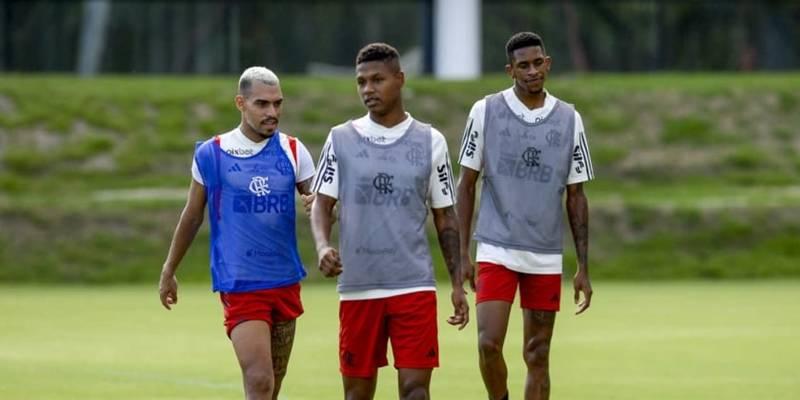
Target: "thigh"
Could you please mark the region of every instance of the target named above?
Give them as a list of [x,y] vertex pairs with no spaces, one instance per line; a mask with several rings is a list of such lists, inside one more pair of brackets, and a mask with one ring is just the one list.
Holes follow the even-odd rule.
[[272,325],[273,306],[270,301],[265,301],[261,292],[255,292],[227,293],[220,293],[220,299],[223,305],[224,315],[224,323],[227,335],[232,338],[232,331],[245,321],[263,321],[268,325]]
[[404,398],[416,392],[423,391],[429,396],[432,372],[432,368],[422,369],[399,368],[398,371],[398,390],[401,398]]
[[271,355],[276,383],[286,374],[295,336],[296,320],[290,320],[288,321],[274,322],[271,328]]
[[340,371],[345,377],[360,378],[372,378],[376,376],[378,368],[388,364],[386,353],[388,340],[385,317],[385,299],[375,299],[371,300],[340,301],[340,339],[339,343]]
[[243,370],[255,370],[267,372],[271,375],[272,371],[270,327],[264,320],[250,320],[241,323],[234,327],[230,336],[238,361]]
[[345,400],[370,400],[374,398],[377,382],[377,376],[369,378],[362,378],[343,376],[343,382],[345,393]]
[[518,285],[519,274],[501,265],[491,263],[479,262],[478,267],[478,276],[476,300],[477,304],[476,310],[479,339],[502,346],[507,330],[510,311]]
[[426,369],[438,367],[439,363],[438,333],[436,299],[435,291],[421,291],[388,298],[388,316],[387,325],[388,335],[390,339],[396,368]]
[[520,302],[523,309],[546,311],[559,311],[560,307],[561,287],[561,274],[524,274],[520,273]]
[[511,307],[511,303],[503,301],[486,301],[477,304],[476,309],[478,336],[481,343],[492,343],[502,347],[507,331]]
[[553,334],[556,312],[539,310],[523,309],[524,340],[526,351],[528,346],[541,343],[549,344]]

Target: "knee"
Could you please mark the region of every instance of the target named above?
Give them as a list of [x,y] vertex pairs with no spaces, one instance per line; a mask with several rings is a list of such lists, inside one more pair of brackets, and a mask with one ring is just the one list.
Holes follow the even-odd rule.
[[547,342],[542,340],[532,339],[525,346],[524,356],[526,364],[530,370],[539,370],[546,371],[549,364],[549,356],[550,346]]
[[263,393],[270,393],[274,390],[275,382],[272,372],[265,369],[257,368],[249,368],[244,371],[244,377],[245,385],[248,391],[248,392]]
[[482,357],[486,358],[499,357],[502,353],[502,343],[499,339],[487,336],[488,335],[480,335],[479,340],[479,350]]
[[423,385],[419,384],[415,382],[411,382],[402,385],[401,390],[401,400],[428,400],[429,396],[428,389]]

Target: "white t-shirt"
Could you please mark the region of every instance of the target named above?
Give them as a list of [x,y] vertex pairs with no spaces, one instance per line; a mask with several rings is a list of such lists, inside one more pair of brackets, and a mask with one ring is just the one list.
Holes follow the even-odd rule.
[[[454,205],[455,201],[453,190],[452,170],[445,137],[439,131],[431,127],[432,161],[431,175],[429,179],[428,200],[431,208],[444,208]],[[318,172],[311,190],[338,199],[338,171],[336,158],[329,134],[322,151],[318,165]],[[407,112],[406,119],[393,127],[385,127],[375,122],[367,115],[353,121],[353,125],[356,131],[367,140],[382,144],[388,144],[392,143],[404,135],[414,120]],[[340,300],[359,300],[383,298],[421,291],[435,291],[435,287],[416,287],[400,289],[376,289],[344,293],[340,294]],[[446,170],[446,176],[440,177],[436,168]],[[326,172],[326,177],[332,177],[326,181],[321,180],[322,171]]]
[[[510,249],[485,243],[478,242],[477,248],[476,261],[499,264],[518,272],[534,274],[562,274],[562,254],[543,254],[520,250]],[[484,124],[486,100],[482,99],[474,104],[470,112],[463,138],[459,159],[460,165],[476,171],[481,171],[483,166],[484,136]],[[567,184],[574,184],[588,181],[594,178],[588,145],[586,140],[582,118],[576,109],[574,128],[574,140],[575,146]],[[502,95],[512,111],[525,121],[531,123],[539,121],[546,117],[553,109],[558,99],[546,91],[544,106],[532,110],[522,103],[515,94],[512,87],[503,91]]]
[[[224,134],[220,135],[220,146],[221,150],[235,157],[246,158],[256,154],[263,149],[272,138],[268,138],[258,142],[254,142],[244,135],[238,127],[233,130]],[[297,183],[302,182],[313,177],[315,171],[312,157],[307,149],[300,140],[296,140],[297,163],[295,160],[290,148],[288,135],[280,133],[279,138],[281,147],[289,159],[294,169]],[[191,168],[193,179],[199,183],[204,184],[203,180],[195,160]]]

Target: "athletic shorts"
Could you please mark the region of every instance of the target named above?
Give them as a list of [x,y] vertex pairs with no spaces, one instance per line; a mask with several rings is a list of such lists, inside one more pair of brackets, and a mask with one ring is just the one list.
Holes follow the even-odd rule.
[[232,331],[239,323],[252,320],[263,320],[271,326],[276,322],[280,322],[294,320],[304,312],[300,296],[300,283],[291,286],[238,293],[220,293],[220,298],[223,305],[226,331],[229,338]]
[[517,272],[498,264],[479,262],[478,267],[476,303],[480,303],[485,301],[498,300],[513,303],[517,286],[519,286],[521,308],[543,311],[559,311],[560,307],[561,285],[561,274],[529,274]]
[[340,302],[340,370],[343,376],[358,378],[371,378],[376,376],[378,368],[388,365],[387,354],[387,341],[391,341],[395,368],[429,369],[439,366],[439,354],[437,335],[437,322],[436,295],[434,291],[421,291],[385,298],[362,300],[349,300]]

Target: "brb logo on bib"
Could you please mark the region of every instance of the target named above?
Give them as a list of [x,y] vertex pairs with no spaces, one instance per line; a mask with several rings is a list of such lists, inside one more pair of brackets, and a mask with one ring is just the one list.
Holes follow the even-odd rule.
[[253,176],[247,189],[254,195],[240,195],[234,196],[233,209],[234,213],[271,214],[283,214],[291,211],[291,203],[292,199],[289,194],[285,193],[279,194],[271,194],[271,190],[269,186],[269,177]]
[[539,159],[541,151],[533,147],[529,147],[522,153],[522,158],[526,166],[531,167],[535,167],[539,166]]
[[268,183],[269,177],[254,176],[251,181],[249,185],[249,190],[256,195],[260,197],[266,195],[270,193],[269,185]]
[[383,194],[390,194],[394,191],[392,185],[392,181],[394,177],[385,173],[378,173],[373,180],[373,186],[377,189],[378,193]]
[[355,200],[356,204],[377,206],[396,207],[404,206],[408,205],[414,193],[413,188],[396,188],[393,181],[395,176],[380,172],[373,177],[370,183],[370,178],[362,178],[362,183],[356,184]]

